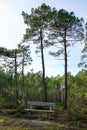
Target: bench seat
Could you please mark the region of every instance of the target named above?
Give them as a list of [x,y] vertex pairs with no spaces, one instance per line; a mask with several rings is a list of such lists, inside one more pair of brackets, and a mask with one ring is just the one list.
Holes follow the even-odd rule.
[[55,111],[53,110],[49,111],[51,110],[43,110],[31,109],[25,109],[26,111],[39,112],[45,112],[49,113],[49,112],[53,113]]

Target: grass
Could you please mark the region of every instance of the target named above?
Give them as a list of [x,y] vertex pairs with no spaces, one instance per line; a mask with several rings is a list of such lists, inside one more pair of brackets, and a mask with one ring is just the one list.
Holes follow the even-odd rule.
[[[28,114],[24,113],[20,114],[15,111],[17,110],[13,110],[13,111],[8,109],[7,111],[7,109],[5,110],[0,111],[0,130],[87,130],[87,125],[86,127],[87,122],[84,116],[84,114],[80,113],[80,114],[76,112],[76,113],[73,111],[69,111],[67,114],[67,111],[55,112],[55,113],[52,117],[50,121],[48,121],[46,113],[41,114],[33,113],[31,118]],[[87,116],[85,113],[86,117],[87,117]]]
[[62,130],[67,126],[61,125],[57,125],[56,123],[47,121],[32,120],[17,118],[8,117],[4,116],[6,117],[0,116],[0,130],[6,130],[4,129],[9,130]]

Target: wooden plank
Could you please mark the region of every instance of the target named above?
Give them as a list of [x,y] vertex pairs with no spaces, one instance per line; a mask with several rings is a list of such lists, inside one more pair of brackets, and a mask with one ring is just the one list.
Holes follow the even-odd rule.
[[28,105],[32,105],[43,106],[55,106],[55,103],[49,102],[38,102],[32,101],[28,101]]
[[52,112],[53,114],[54,110],[49,111],[51,110],[43,110],[31,109],[25,109],[26,111],[39,112],[48,112],[46,113]]

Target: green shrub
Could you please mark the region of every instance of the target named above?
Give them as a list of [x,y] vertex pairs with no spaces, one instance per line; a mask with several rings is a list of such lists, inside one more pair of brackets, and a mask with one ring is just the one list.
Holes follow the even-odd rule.
[[83,114],[87,114],[87,107],[83,107],[81,110],[81,111]]
[[56,103],[54,109],[56,110],[54,111],[59,111],[63,110],[64,105],[63,104],[61,101],[60,103]]
[[68,116],[71,120],[76,121],[85,120],[86,119],[84,114],[80,112],[72,110],[68,111]]

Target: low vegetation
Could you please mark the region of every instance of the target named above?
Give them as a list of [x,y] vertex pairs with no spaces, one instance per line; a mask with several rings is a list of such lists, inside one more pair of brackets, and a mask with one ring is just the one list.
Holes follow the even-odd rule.
[[12,109],[4,109],[6,110],[1,110],[0,113],[0,129],[3,130],[7,129],[12,130],[41,130],[86,130],[87,128],[87,113],[85,114],[83,110],[79,111],[80,112],[70,110],[68,111],[61,111],[55,112],[52,116],[50,121],[48,121],[47,115],[43,113],[41,114],[39,114],[33,113],[31,117],[28,113],[22,112],[22,113],[16,110]]

